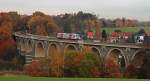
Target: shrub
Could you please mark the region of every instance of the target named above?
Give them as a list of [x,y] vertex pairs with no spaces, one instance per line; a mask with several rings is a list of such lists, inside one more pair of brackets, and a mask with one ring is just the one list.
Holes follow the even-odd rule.
[[121,73],[119,65],[117,64],[113,58],[109,57],[106,61],[105,69],[105,73],[108,74],[104,76],[106,77],[119,78],[123,77],[122,76],[122,73]]
[[101,74],[100,67],[99,67],[101,63],[100,60],[100,58],[97,58],[98,56],[92,52],[91,52],[90,48],[85,48],[80,52],[76,52],[70,51],[72,52],[67,51],[65,54],[65,59],[64,64],[65,62],[64,69],[65,71],[64,72],[65,76],[69,76],[73,77],[73,76],[77,77],[75,76],[82,77],[100,77]]
[[64,76],[73,77],[74,76],[78,76],[79,74],[79,70],[78,69],[80,65],[80,63],[83,57],[83,55],[78,55],[77,52],[71,51],[66,51],[64,57],[65,55],[64,60]]
[[137,74],[138,74],[136,67],[134,65],[130,64],[131,65],[128,65],[125,71],[124,76],[124,77],[129,78],[137,78]]
[[24,71],[27,75],[34,76],[41,76],[39,77],[44,76],[49,76],[49,72],[46,70],[44,70],[38,61],[34,61],[30,64],[25,66]]
[[102,71],[99,71],[101,70],[97,67],[95,67],[91,69],[90,72],[92,77],[102,77]]
[[[64,66],[64,62],[63,62],[64,59],[63,59],[64,57],[63,57],[63,54],[60,53],[60,50],[57,49],[54,49],[53,54],[51,55],[51,61],[50,61],[50,65],[49,66],[50,67],[50,74],[51,74],[51,76],[54,76],[54,77],[60,77],[63,76],[63,66]],[[51,66],[51,67],[50,66]]]

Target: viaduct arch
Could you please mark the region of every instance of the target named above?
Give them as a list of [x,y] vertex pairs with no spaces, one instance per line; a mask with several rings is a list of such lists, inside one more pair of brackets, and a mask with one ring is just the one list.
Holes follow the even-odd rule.
[[[145,62],[150,62],[150,54],[148,50],[138,50],[138,51],[134,53],[134,56],[133,54],[131,61],[132,59],[131,63],[137,68],[141,68]],[[150,66],[150,65],[147,64],[146,66]]]
[[41,42],[37,42],[35,46],[35,57],[45,57],[46,53],[44,48],[44,44]]
[[126,56],[125,56],[123,51],[122,50],[117,48],[113,48],[112,50],[111,48],[105,58],[105,63],[107,63],[107,61],[111,59],[112,61],[113,59],[114,63],[118,64],[120,68],[125,68],[127,66],[126,62],[127,64]]
[[67,44],[64,48],[65,51],[69,51],[67,50],[72,51],[78,52],[76,51],[78,51],[78,47],[76,45],[72,44]]

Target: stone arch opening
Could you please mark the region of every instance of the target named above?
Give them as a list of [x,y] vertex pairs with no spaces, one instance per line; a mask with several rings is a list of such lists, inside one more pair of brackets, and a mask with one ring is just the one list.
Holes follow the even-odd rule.
[[35,53],[35,57],[45,57],[46,53],[44,49],[44,47],[43,43],[40,42],[36,44]]
[[55,44],[51,44],[51,48],[53,49],[57,49],[57,45]]
[[131,61],[132,65],[135,65],[133,66],[137,69],[138,73],[139,76],[144,78],[148,78],[150,75],[150,68],[149,70],[150,64],[150,52],[146,50],[139,50],[141,51],[137,51],[134,55],[132,59],[132,63]]
[[26,44],[25,40],[22,39],[20,42],[21,47],[21,51],[24,51],[25,53],[27,46],[26,48]]
[[90,58],[95,62],[93,64],[97,66],[95,67],[100,67],[101,69],[103,62],[102,64],[102,59],[99,49],[96,47],[91,47],[90,50],[91,54]]
[[20,38],[16,38],[17,49],[21,50],[21,39]]
[[122,51],[119,49],[113,49],[109,51],[105,59],[105,63],[106,62],[110,61],[119,66],[119,68],[124,69],[126,67],[126,63],[125,56],[124,56]]
[[[149,57],[150,59],[150,54],[145,50],[140,51],[136,52],[132,58],[132,64],[137,68],[141,68],[143,65],[148,66],[150,67],[150,65],[146,63],[149,62],[150,64],[150,60]],[[145,65],[146,64],[148,65]]]
[[70,44],[65,47],[65,51],[73,51],[77,52],[77,49],[75,45]]
[[31,52],[33,47],[32,43],[34,43],[30,40],[28,40],[27,45],[27,51],[30,52]]
[[68,59],[68,55],[70,59],[70,56],[73,57],[77,56],[79,54],[77,49],[75,45],[71,44],[69,44],[65,46],[64,51],[64,55],[63,53],[64,57],[66,63],[66,59]]
[[55,52],[58,52],[58,46],[55,44],[50,44],[48,48],[48,58],[51,58],[52,55],[57,53]]
[[91,52],[97,55],[98,56],[100,56],[100,53],[98,48],[94,47],[92,47],[91,50]]

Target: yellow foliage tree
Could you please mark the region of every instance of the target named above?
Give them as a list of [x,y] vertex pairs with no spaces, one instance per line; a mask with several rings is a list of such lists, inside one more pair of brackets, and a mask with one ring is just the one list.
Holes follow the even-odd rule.
[[50,66],[52,66],[51,69],[50,73],[51,73],[52,76],[54,76],[58,77],[63,76],[63,68],[64,64],[63,60],[63,56],[60,51],[61,50],[56,49],[54,50],[53,51],[51,55],[51,62]]
[[31,18],[28,22],[28,27],[30,31],[30,33],[41,35],[45,35],[43,36],[48,35],[52,35],[60,31],[59,27],[57,25],[54,21],[52,17],[44,14],[45,13],[36,12],[34,13],[33,14]]

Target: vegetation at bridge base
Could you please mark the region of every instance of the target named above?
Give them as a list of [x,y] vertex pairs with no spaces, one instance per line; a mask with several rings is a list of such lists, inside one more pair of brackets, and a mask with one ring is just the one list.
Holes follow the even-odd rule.
[[134,65],[130,64],[131,65],[128,65],[125,72],[124,77],[129,78],[137,78],[137,74],[138,74],[136,67]]
[[150,78],[147,76],[143,76],[140,71],[143,71],[143,69],[141,70],[137,69],[134,65],[128,65],[126,69],[122,70],[116,61],[112,58],[111,57],[106,60],[105,63],[100,59],[101,57],[97,55],[93,52],[91,50],[89,47],[84,47],[81,52],[77,52],[73,50],[66,50],[64,54],[62,54],[56,49],[51,52],[53,54],[50,54],[49,58],[45,59],[37,60],[33,61],[32,63],[26,66],[25,65],[24,72],[28,75],[32,76],[36,76],[51,77],[88,77],[95,78],[93,77],[108,78],[145,78]]
[[106,69],[103,65],[102,67],[102,60],[100,59],[101,57],[95,54],[91,50],[89,47],[86,47],[81,50],[83,51],[77,52],[72,50],[72,51],[67,50],[64,54],[61,54],[57,51],[59,50],[54,50],[53,55],[52,53],[51,58],[47,58],[49,59],[49,61],[44,60],[34,61],[29,65],[26,66],[24,70],[27,75],[36,76],[42,76],[65,77],[103,77],[116,78],[120,78],[122,77],[122,73],[119,71],[119,67],[111,60],[109,60],[106,66]]
[[56,77],[62,77],[63,75],[63,71],[64,63],[63,54],[61,54],[60,50],[56,49],[53,49],[53,52],[50,56],[51,61],[50,64],[50,68],[51,66],[50,71],[50,75]]
[[19,54],[18,50],[16,48],[16,43],[12,36],[13,30],[15,26],[15,25],[12,21],[11,15],[10,15],[7,13],[0,13],[0,71],[6,70],[10,71],[11,70],[21,70],[23,69],[24,61],[24,57],[20,55]]
[[26,74],[32,76],[37,76],[35,77],[39,76],[37,77],[43,76],[44,77],[49,76],[49,71],[48,70],[43,68],[42,64],[39,64],[41,63],[37,61],[33,61],[30,65],[26,65],[24,68],[25,75]]
[[107,77],[116,78],[120,78],[123,77],[123,73],[122,73],[118,64],[119,63],[116,63],[114,59],[110,57],[106,60],[105,65],[105,72],[108,74],[104,76]]
[[5,55],[0,57],[1,58],[0,61],[0,71],[22,71],[23,69],[25,59],[26,58],[20,55],[16,55],[16,52],[14,52],[14,48],[9,48],[8,50],[10,51],[5,52],[6,54]]
[[136,78],[141,79],[145,78],[143,79],[150,78],[149,74],[150,76],[149,70],[150,69],[142,65],[140,68],[136,68],[133,64],[129,64],[131,65],[128,65],[124,73],[124,77],[127,78]]
[[98,77],[100,74],[101,68],[99,67],[101,63],[100,60],[100,58],[99,57],[95,57],[97,56],[93,53],[89,51],[91,50],[89,48],[85,48],[80,52],[69,52],[69,50],[66,54],[65,52],[65,59],[64,63],[65,61],[64,67],[64,71],[65,69],[64,74],[65,76],[74,77]]
[[62,54],[60,54],[59,50],[54,50],[53,48],[52,54],[49,54],[51,55],[47,57],[49,58],[46,58],[42,59],[44,58],[37,60],[38,59],[34,59],[34,61],[30,64],[25,66],[24,69],[25,74],[32,76],[36,76],[40,77],[44,76],[43,77],[49,76],[54,77],[62,77],[63,75],[63,66],[64,66]]

